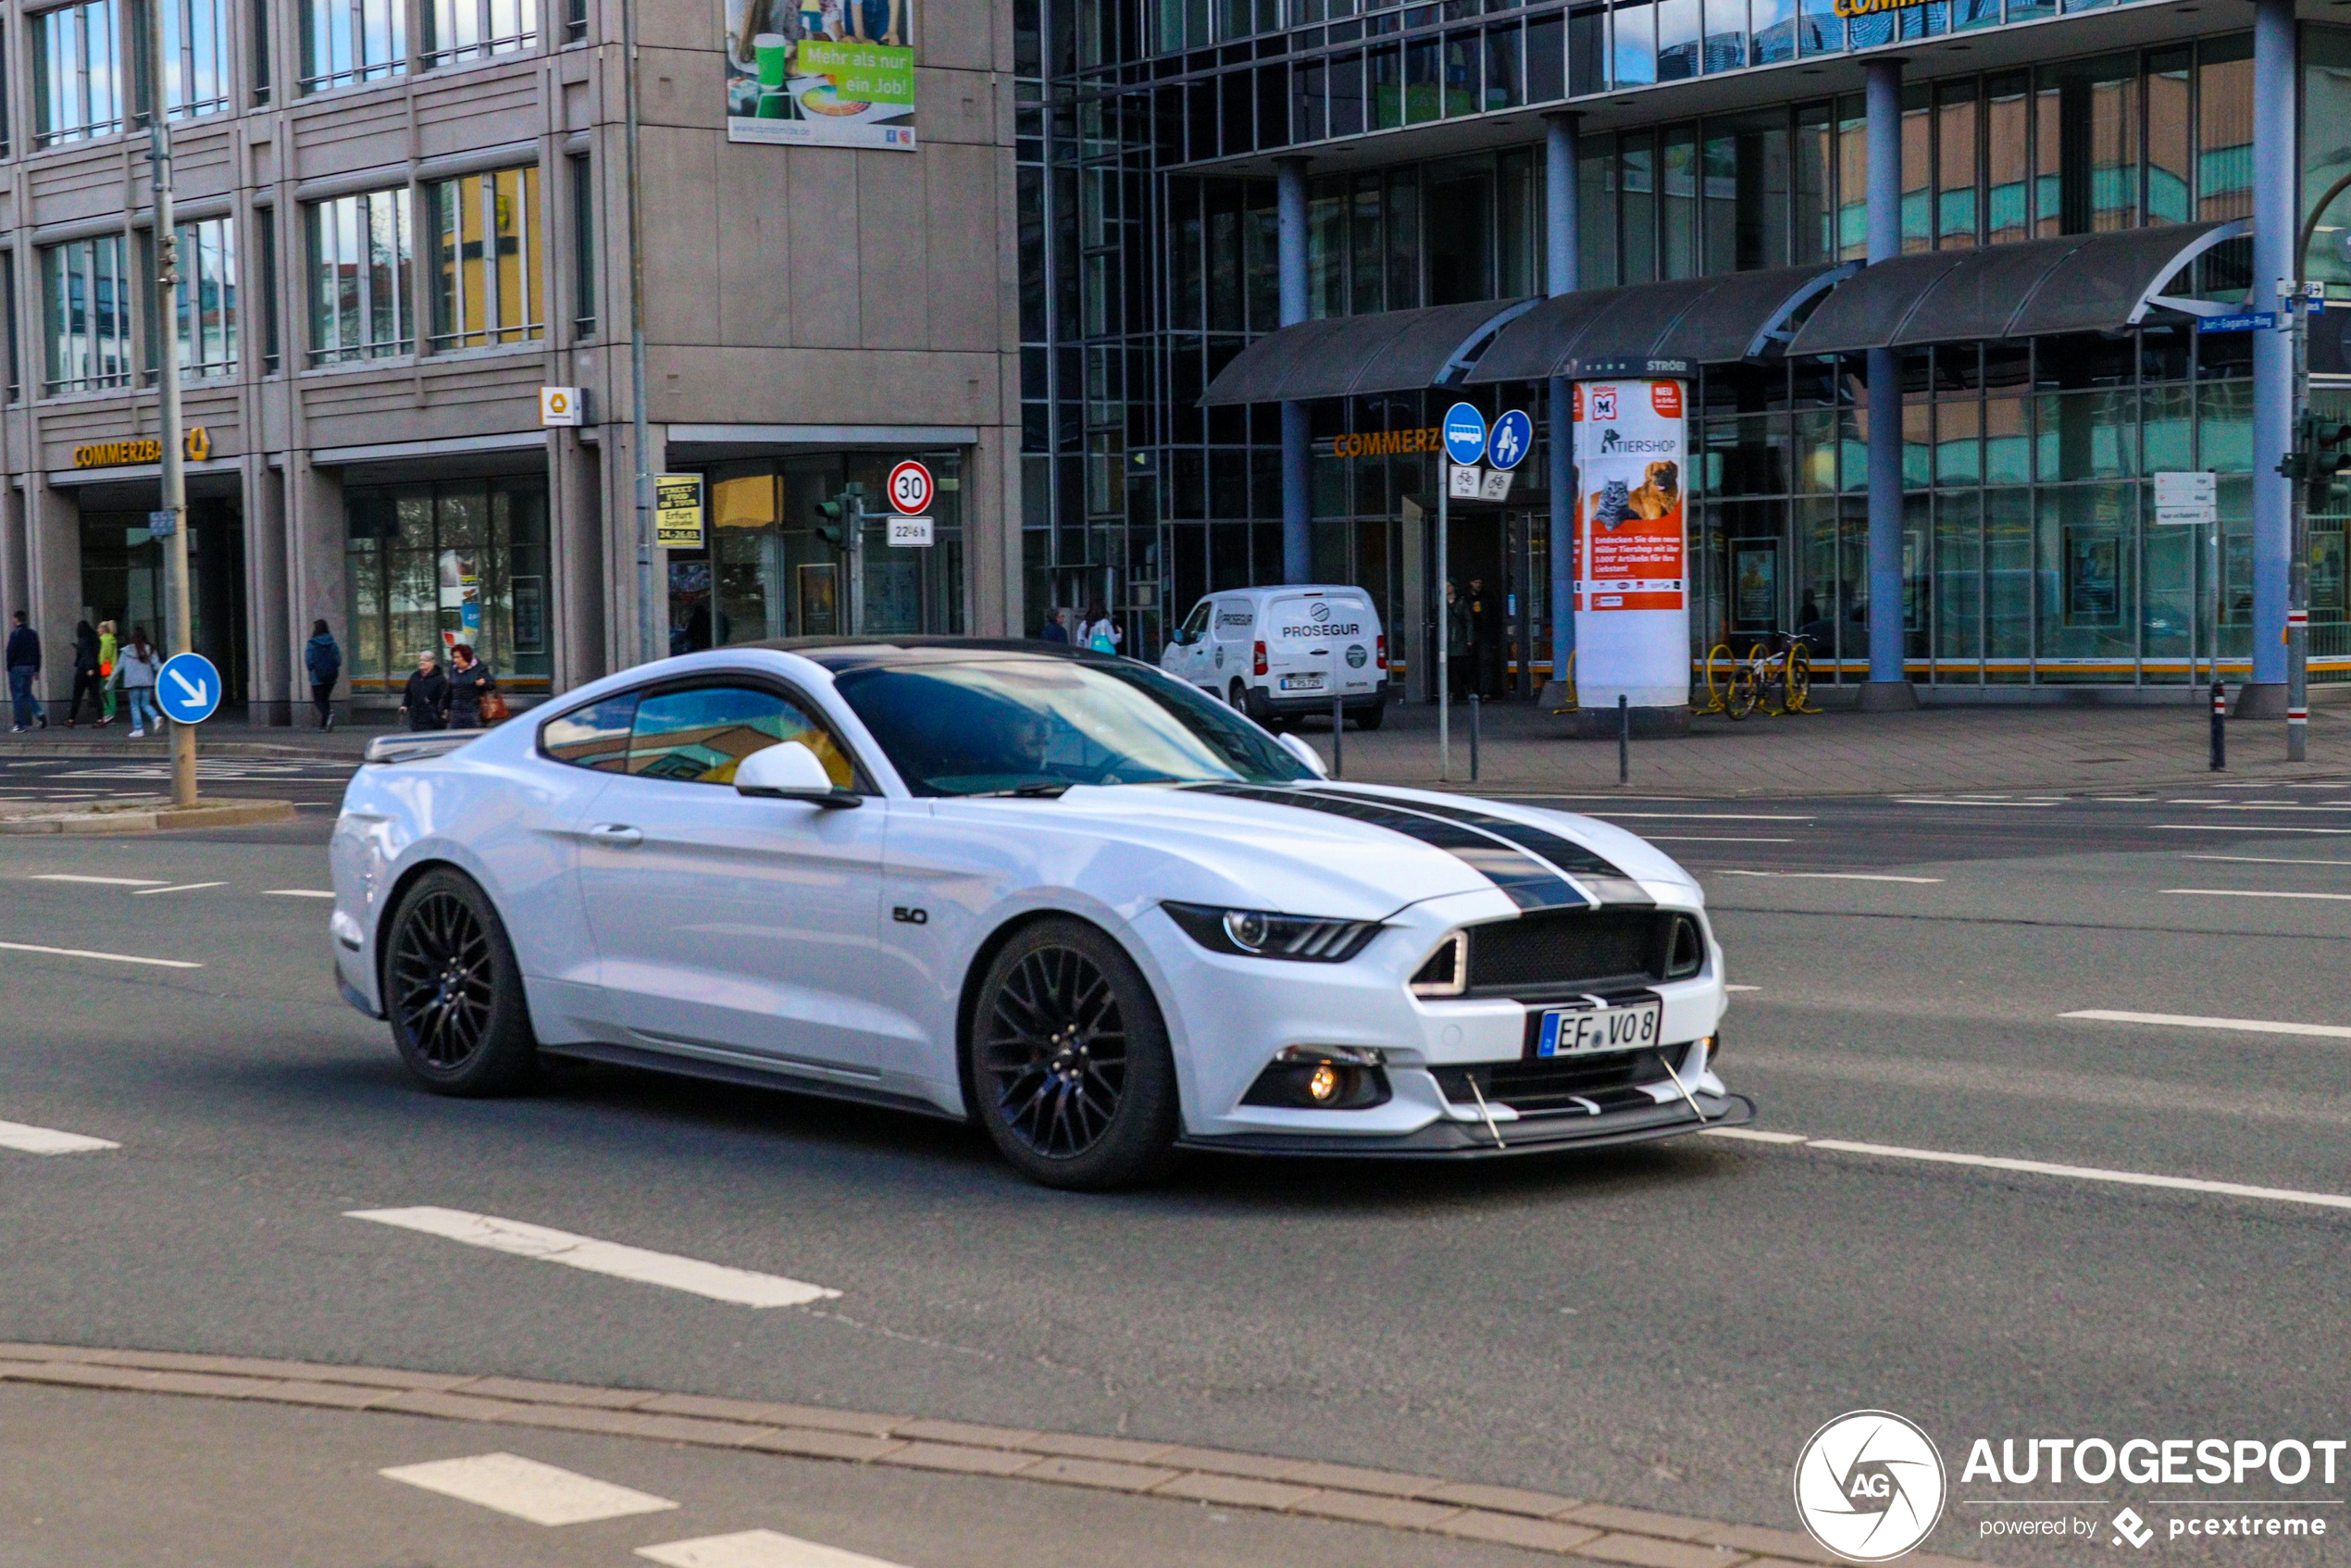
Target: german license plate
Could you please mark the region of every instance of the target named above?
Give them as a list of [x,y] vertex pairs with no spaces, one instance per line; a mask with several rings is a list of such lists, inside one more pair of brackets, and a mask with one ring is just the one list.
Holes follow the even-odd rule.
[[1318,675],[1281,677],[1280,688],[1285,691],[1318,691],[1324,689],[1324,678]]
[[1648,1048],[1661,1043],[1662,1001],[1653,999],[1608,1007],[1547,1010],[1542,1016],[1536,1038],[1536,1056],[1543,1058]]

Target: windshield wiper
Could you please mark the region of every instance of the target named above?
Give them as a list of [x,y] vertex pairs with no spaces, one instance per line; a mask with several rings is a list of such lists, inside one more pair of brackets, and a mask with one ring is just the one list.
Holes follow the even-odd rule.
[[1004,790],[976,792],[971,798],[1057,798],[1073,787],[1072,781],[1055,780],[1041,780],[1028,783]]

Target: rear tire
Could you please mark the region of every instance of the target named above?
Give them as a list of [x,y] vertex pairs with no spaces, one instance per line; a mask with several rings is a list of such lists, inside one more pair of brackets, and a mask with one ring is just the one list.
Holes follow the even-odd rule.
[[1376,731],[1381,728],[1384,721],[1386,703],[1377,705],[1362,711],[1352,716],[1359,729],[1362,731]]
[[430,870],[406,888],[387,923],[381,966],[381,994],[396,1049],[411,1073],[432,1093],[481,1098],[527,1087],[536,1074],[538,1059],[517,962],[495,909],[477,882],[453,868]]
[[966,1048],[966,1065],[976,1114],[1006,1161],[1029,1179],[1050,1187],[1094,1192],[1145,1182],[1163,1173],[1172,1162],[1180,1117],[1172,1054],[1161,1014],[1141,973],[1116,941],[1100,928],[1076,919],[1052,916],[1022,928],[994,957],[980,988]]

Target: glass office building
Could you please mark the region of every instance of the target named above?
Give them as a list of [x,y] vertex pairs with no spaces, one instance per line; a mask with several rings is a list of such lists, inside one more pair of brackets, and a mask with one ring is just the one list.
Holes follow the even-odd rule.
[[[2184,687],[2220,665],[2232,681],[2283,679],[2268,649],[2283,626],[2288,485],[2274,473],[2291,380],[2286,338],[2226,317],[2273,309],[2296,221],[2351,163],[2351,35],[2264,0],[2252,17],[2168,6],[1953,0],[1879,8],[1840,0],[1367,4],[1362,0],[1017,0],[1025,594],[1029,613],[1101,599],[1149,655],[1200,592],[1271,579],[1298,575],[1358,581],[1380,594],[1399,651],[1424,647],[1443,579],[1506,583],[1513,658],[1529,686],[1548,675],[1555,639],[1548,409],[1569,362],[1528,373],[1512,336],[1560,335],[1563,293],[1611,291],[1619,322],[1667,311],[1688,399],[1693,658],[1716,641],[1809,629],[1836,680],[1870,678],[1872,446],[1899,467],[1878,490],[1878,583],[1899,582],[1899,677],[1956,700],[2045,686]],[[1534,413],[1539,442],[1508,504],[1456,511],[1449,559],[1434,560],[1437,417],[1461,398]],[[2307,520],[2313,678],[2350,674],[2342,492],[2320,490]],[[2151,477],[2176,468],[2219,475],[2220,534],[2155,521]],[[2351,305],[2351,197],[2318,215],[2306,276]],[[2351,418],[2339,313],[2311,324],[2311,405]],[[1307,460],[1285,469],[1283,404],[1302,409]],[[1379,364],[1350,352],[1387,331],[1400,345]],[[1872,257],[1872,145],[1885,166]]]

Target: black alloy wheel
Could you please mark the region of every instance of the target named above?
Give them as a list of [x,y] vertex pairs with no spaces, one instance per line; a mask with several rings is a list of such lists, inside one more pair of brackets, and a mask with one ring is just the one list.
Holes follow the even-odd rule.
[[518,969],[503,926],[480,887],[454,870],[435,869],[409,886],[392,916],[383,965],[383,997],[396,1046],[408,1068],[430,1089],[454,1095],[487,1095],[516,1087],[529,1076],[537,1062]]
[[1138,970],[1108,935],[1077,920],[1054,918],[1025,928],[998,953],[982,988],[972,1028],[972,1084],[982,1120],[1001,1152],[1025,1174],[1047,1185],[1094,1189],[1131,1183],[1157,1173],[1171,1154],[1176,1119],[1173,1066],[1160,1014]]

